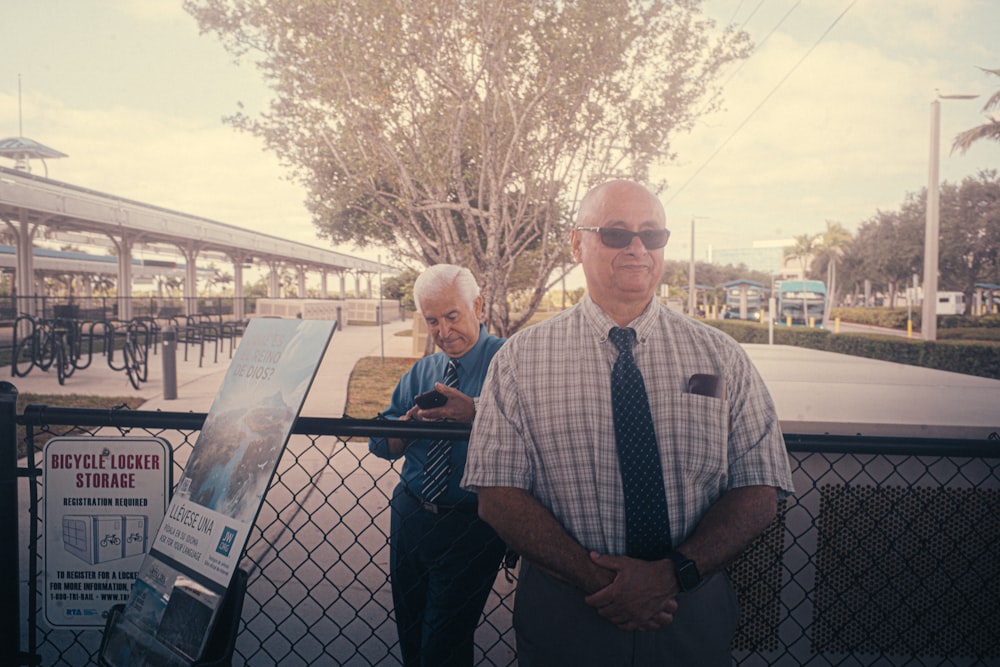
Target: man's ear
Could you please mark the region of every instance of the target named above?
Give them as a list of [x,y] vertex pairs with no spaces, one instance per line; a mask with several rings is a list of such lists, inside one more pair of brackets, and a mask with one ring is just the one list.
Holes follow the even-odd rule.
[[574,259],[580,264],[582,261],[582,247],[581,249],[582,237],[581,232],[574,228],[571,233],[571,248]]
[[482,295],[478,295],[473,303],[473,307],[476,318],[479,322],[483,320],[483,311],[484,301]]

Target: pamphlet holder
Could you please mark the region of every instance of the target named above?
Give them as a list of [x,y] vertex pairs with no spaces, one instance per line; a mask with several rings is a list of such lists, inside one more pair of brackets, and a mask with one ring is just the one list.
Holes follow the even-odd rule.
[[[192,667],[231,667],[247,585],[248,575],[243,569],[237,568],[219,611],[219,616],[208,640],[203,657],[193,662],[187,661],[175,652],[155,638],[145,633],[136,640],[140,652],[151,657],[154,664],[173,665]],[[125,604],[116,604],[111,608],[106,622],[98,657],[100,667],[113,667],[114,663],[106,661],[105,654],[110,630],[117,625],[124,624],[132,625],[130,633],[141,633],[140,629],[124,616]]]

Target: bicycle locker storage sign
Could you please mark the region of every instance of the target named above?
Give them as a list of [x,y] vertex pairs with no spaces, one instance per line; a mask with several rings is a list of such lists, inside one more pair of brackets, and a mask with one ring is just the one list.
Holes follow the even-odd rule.
[[48,441],[43,449],[44,547],[44,604],[46,622],[56,627],[104,626],[106,617],[113,605],[127,602],[139,568],[165,513],[171,476],[170,444],[161,438],[132,437],[112,438],[88,437],[57,437]]

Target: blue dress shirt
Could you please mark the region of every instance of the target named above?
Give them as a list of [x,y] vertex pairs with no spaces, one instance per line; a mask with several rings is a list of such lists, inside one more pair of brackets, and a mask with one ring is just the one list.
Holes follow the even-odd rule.
[[[450,357],[441,350],[416,362],[413,367],[402,376],[393,392],[390,406],[381,414],[391,419],[398,419],[414,405],[413,396],[432,389],[435,383],[443,380]],[[458,390],[470,397],[479,397],[490,362],[505,340],[488,334],[485,327],[481,323],[477,343],[464,355],[456,359],[459,382]],[[401,455],[405,457],[401,473],[401,481],[410,491],[419,496],[429,449],[433,441],[423,439],[411,441]],[[468,441],[454,441],[451,450],[451,474],[447,490],[437,501],[444,505],[454,505],[474,500],[475,494],[460,488],[466,460]],[[369,450],[378,457],[389,459],[399,458],[389,453],[386,438],[372,438],[369,442]]]

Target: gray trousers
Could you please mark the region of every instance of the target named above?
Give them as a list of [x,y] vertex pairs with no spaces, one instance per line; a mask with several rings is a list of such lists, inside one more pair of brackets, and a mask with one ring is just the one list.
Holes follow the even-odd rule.
[[515,600],[514,619],[519,667],[558,667],[562,666],[627,667],[665,666],[728,667],[732,664],[730,645],[735,631],[739,610],[735,594],[726,574],[720,573],[709,576],[696,590],[677,596],[679,607],[672,624],[653,631],[622,631],[584,602],[584,594],[574,587],[553,578],[527,561],[522,561]]

